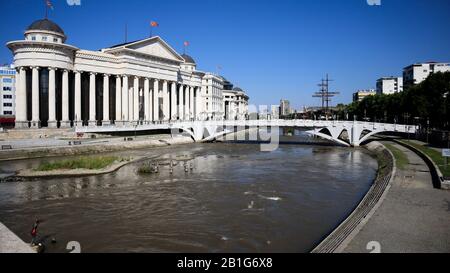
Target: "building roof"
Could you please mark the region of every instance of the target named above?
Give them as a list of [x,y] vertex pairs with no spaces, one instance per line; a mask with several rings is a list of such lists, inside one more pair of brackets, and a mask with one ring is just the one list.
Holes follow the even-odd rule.
[[135,43],[141,41],[146,40],[144,39],[138,39],[140,40],[136,40],[129,42],[122,43],[111,46],[108,48],[114,48],[124,46]]
[[238,87],[234,87],[233,90],[234,91],[244,92],[243,91],[242,89]]
[[34,22],[27,28],[27,31],[35,30],[48,31],[55,32],[61,34],[65,36],[65,34],[61,27],[60,27],[55,23],[47,19],[42,19]]
[[186,54],[182,54],[181,56],[185,61],[186,63],[195,64],[196,64],[195,60],[190,56]]

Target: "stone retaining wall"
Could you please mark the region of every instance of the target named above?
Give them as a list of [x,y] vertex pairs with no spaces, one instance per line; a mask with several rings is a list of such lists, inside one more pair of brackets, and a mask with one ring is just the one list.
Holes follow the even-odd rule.
[[366,195],[351,215],[317,246],[311,253],[331,253],[342,252],[351,240],[367,222],[381,204],[390,188],[396,171],[395,160],[391,152],[380,143],[375,141],[369,143],[364,147],[376,155],[379,165],[378,173],[374,183]]

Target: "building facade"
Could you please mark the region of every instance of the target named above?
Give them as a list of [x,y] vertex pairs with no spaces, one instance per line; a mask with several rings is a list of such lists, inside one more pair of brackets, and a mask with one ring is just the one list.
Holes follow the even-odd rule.
[[98,51],[83,50],[66,43],[67,37],[63,30],[55,23],[46,18],[32,23],[25,32],[24,39],[6,43],[14,56],[14,65],[17,71],[16,82],[16,128],[67,128],[73,126],[100,126],[111,125],[120,126],[134,124],[154,123],[183,120],[223,119],[223,81],[221,77],[197,70],[197,65],[193,58],[185,54],[180,55],[160,37],[154,37],[112,46]]
[[401,77],[385,77],[378,79],[376,83],[376,93],[379,94],[392,94],[396,93],[403,92],[403,78]]
[[225,120],[246,120],[248,117],[248,104],[249,98],[246,94],[240,87],[235,87],[231,90],[223,90],[223,102],[224,104],[223,109],[225,109]]
[[206,73],[202,80],[202,86],[204,90],[203,95],[203,102],[204,100],[202,116],[208,120],[220,120],[224,119],[223,98],[223,87],[224,83],[222,77],[219,76],[212,73]]
[[14,68],[7,66],[3,67],[0,67],[0,90],[1,94],[0,99],[0,116],[7,117],[11,117],[15,116],[15,101],[16,71]]
[[376,90],[372,89],[367,89],[369,90],[359,90],[353,94],[353,102],[359,102],[363,100],[365,98],[369,96],[372,96],[377,94]]
[[280,115],[282,116],[286,116],[291,114],[290,101],[288,100],[282,100],[284,99],[280,100]]
[[272,105],[271,108],[271,113],[272,119],[279,119],[280,115],[280,106],[276,105]]
[[418,63],[405,67],[403,71],[403,76],[404,84],[405,88],[422,82],[430,75],[434,73],[443,72],[450,72],[450,63],[427,62],[428,63]]

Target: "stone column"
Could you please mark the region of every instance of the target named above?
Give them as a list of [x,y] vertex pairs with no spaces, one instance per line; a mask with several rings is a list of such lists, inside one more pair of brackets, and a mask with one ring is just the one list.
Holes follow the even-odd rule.
[[184,87],[181,83],[179,90],[179,119],[183,121],[184,121]]
[[90,75],[90,79],[89,98],[89,126],[97,126],[96,111],[96,73],[91,72]]
[[150,104],[150,92],[149,79],[147,78],[145,78],[144,83],[144,118],[145,122],[151,121]]
[[190,112],[190,118],[191,120],[195,120],[194,109],[195,109],[194,106],[194,87],[191,86],[190,89],[190,104],[189,102],[190,106],[189,110]]
[[108,74],[104,74],[103,81],[103,117],[102,126],[106,126],[111,124],[110,117],[110,106],[109,93],[110,95],[109,88],[109,76]]
[[81,108],[81,82],[81,73],[80,71],[76,71],[75,74],[75,99],[74,106],[75,122],[76,126],[82,126],[81,117],[82,119]]
[[36,67],[32,67],[32,116],[31,127],[34,128],[39,128],[40,126],[40,111],[39,106],[40,108],[39,101],[40,97],[39,90],[39,69],[41,68]]
[[48,128],[57,128],[56,111],[56,103],[55,82],[55,68],[48,68],[49,70],[49,88],[48,105],[49,113]]
[[190,104],[189,106],[190,98],[190,86],[186,86],[185,89],[185,99],[184,116],[185,120],[190,120]]
[[170,107],[169,102],[170,104],[169,98],[168,87],[168,83],[167,81],[163,81],[163,120],[166,121],[170,120]]
[[64,70],[63,72],[62,83],[62,113],[61,128],[66,128],[70,127],[69,112],[69,74],[68,70]]
[[133,119],[136,123],[137,122],[139,121],[139,77],[136,76],[134,79],[134,83],[133,94],[134,98],[133,107],[134,105],[133,110],[134,114]]
[[118,75],[116,77],[116,101],[115,112],[116,114],[115,125],[121,125],[119,124],[122,120],[122,94],[121,77],[122,76]]
[[29,127],[27,115],[27,105],[26,82],[26,70],[22,67],[20,67],[17,74],[16,83],[16,128],[20,129],[21,128],[27,128]]
[[133,102],[134,104],[133,98],[134,84],[135,83],[131,82],[128,87],[128,121],[131,122],[134,120],[134,111]]
[[177,85],[174,81],[172,84],[171,91],[171,107],[170,116],[170,120],[176,120],[177,118],[178,113],[177,110]]
[[153,96],[153,117],[154,121],[158,121],[160,120],[159,115],[159,80],[155,79],[154,81]]
[[196,120],[200,119],[200,113],[202,112],[201,105],[201,87],[197,87],[196,89],[195,98],[195,103],[194,101],[195,107],[195,118]]
[[128,109],[128,91],[129,93],[128,86],[128,76],[123,76],[123,80],[122,97],[122,120],[125,125],[129,120]]

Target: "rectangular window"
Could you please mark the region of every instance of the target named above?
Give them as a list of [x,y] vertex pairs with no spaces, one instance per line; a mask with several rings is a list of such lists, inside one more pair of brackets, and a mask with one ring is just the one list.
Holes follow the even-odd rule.
[[12,107],[12,103],[4,103],[3,106],[6,107]]
[[55,38],[54,37],[53,42],[58,42],[58,40],[59,39]]
[[12,115],[13,114],[12,111],[4,111],[4,115]]
[[10,78],[4,78],[3,81],[3,83],[11,83],[14,81]]
[[32,36],[31,39],[32,41],[36,41],[36,36]]
[[12,95],[4,95],[3,98],[6,99],[12,99]]
[[3,91],[12,91],[12,88],[10,87],[3,87]]
[[43,36],[42,39],[42,41],[47,41],[48,37],[47,39],[47,36]]

